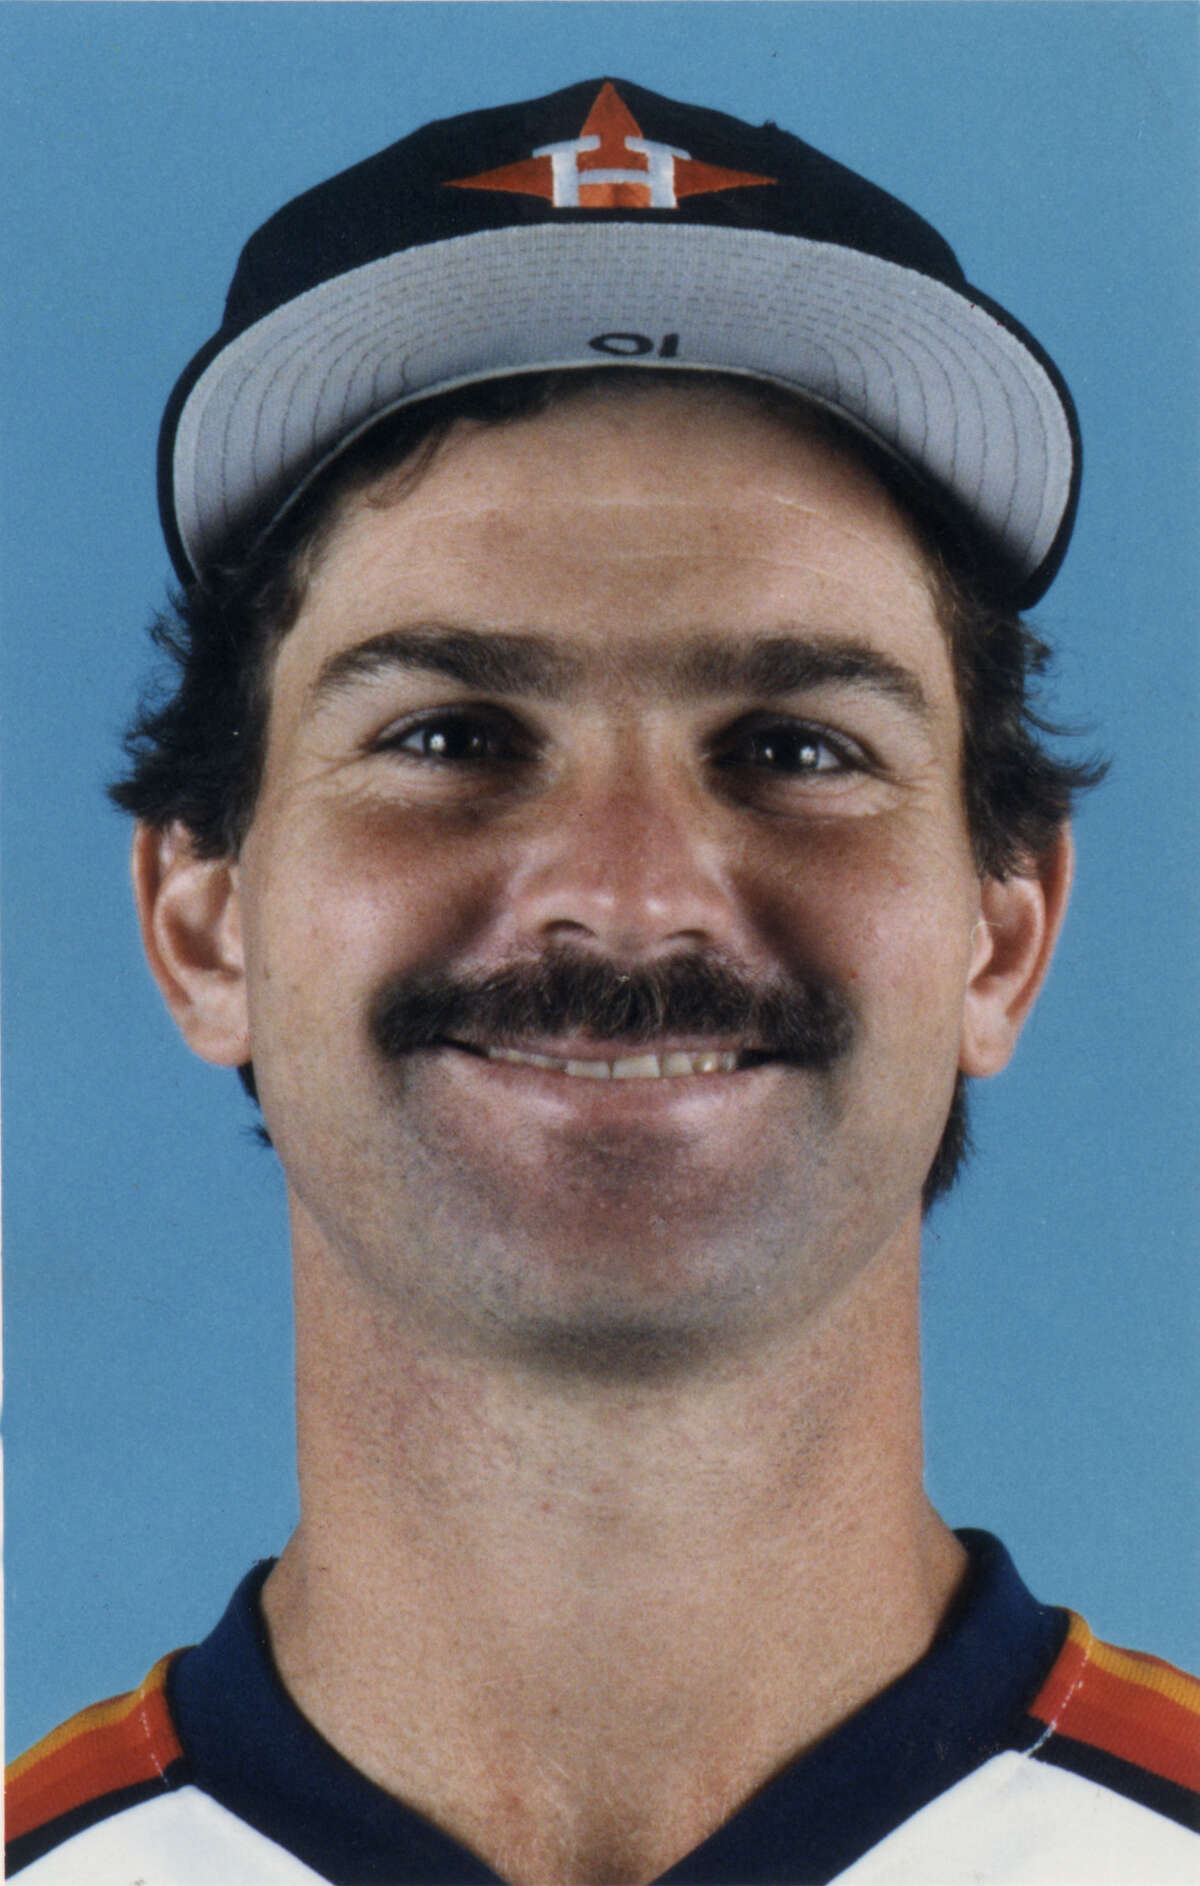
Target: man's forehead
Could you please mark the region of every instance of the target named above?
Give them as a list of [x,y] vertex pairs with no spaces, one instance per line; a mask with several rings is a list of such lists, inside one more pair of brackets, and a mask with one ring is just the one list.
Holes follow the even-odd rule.
[[299,620],[301,648],[284,660],[311,711],[352,686],[403,670],[442,673],[474,689],[564,700],[598,684],[636,695],[689,700],[744,693],[769,697],[828,684],[859,684],[923,713],[929,639],[942,641],[930,569],[913,523],[856,452],[809,413],[779,412],[739,386],[580,391],[514,424],[457,423],[446,436],[350,489],[326,531]]
[[669,560],[673,535],[680,560],[753,560],[793,543],[810,557],[819,537],[830,576],[839,577],[880,556],[894,562],[897,586],[927,581],[926,531],[887,464],[868,442],[807,401],[728,376],[647,376],[563,384],[542,406],[502,421],[464,415],[398,447],[390,461],[368,442],[364,464],[349,456],[317,530],[309,574],[331,588],[351,587],[370,562],[386,554],[390,513],[408,570],[447,569],[481,556],[500,565],[534,551],[568,566],[599,538],[609,561]]

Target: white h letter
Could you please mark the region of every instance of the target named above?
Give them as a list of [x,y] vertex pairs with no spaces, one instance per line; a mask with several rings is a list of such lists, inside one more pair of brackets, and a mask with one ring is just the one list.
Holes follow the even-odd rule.
[[580,171],[577,160],[580,154],[599,149],[600,137],[588,136],[538,148],[532,155],[550,157],[552,165],[553,199],[555,207],[580,207],[580,184],[637,184],[649,189],[649,208],[677,208],[677,199],[674,184],[674,163],[676,158],[688,158],[690,153],[638,137],[626,137],[623,141],[626,149],[646,155],[649,170],[596,168]]

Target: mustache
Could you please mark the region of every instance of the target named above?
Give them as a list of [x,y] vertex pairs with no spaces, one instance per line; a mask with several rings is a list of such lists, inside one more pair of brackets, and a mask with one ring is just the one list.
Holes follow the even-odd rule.
[[452,1037],[467,1045],[517,1046],[585,1032],[589,1039],[642,1045],[665,1036],[734,1038],[756,1053],[813,1070],[830,1068],[850,1052],[856,1032],[856,1014],[844,993],[824,980],[795,977],[759,985],[735,965],[707,954],[691,953],[625,969],[605,959],[557,949],[475,979],[426,972],[395,977],[380,989],[369,1015],[369,1033],[376,1050],[389,1062]]

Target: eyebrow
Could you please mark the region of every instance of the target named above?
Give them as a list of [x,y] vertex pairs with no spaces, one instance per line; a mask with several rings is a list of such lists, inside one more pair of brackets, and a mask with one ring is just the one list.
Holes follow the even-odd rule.
[[703,637],[681,649],[674,663],[682,691],[706,696],[735,692],[771,698],[830,684],[860,684],[892,698],[924,719],[929,713],[929,702],[918,676],[911,669],[885,655],[865,641],[852,637],[816,637],[802,632],[759,636],[748,641]]
[[558,699],[567,694],[582,676],[584,663],[545,637],[435,625],[387,631],[327,659],[308,689],[308,699],[312,707],[356,682],[374,678],[394,670],[415,670],[442,675],[479,691]]
[[[930,705],[917,674],[861,639],[786,631],[749,638],[700,635],[673,646],[641,641],[626,651],[621,665],[645,685],[656,685],[674,698],[708,698],[737,693],[771,699],[829,684],[861,686],[890,698],[924,720]],[[538,632],[513,633],[438,623],[387,631],[334,654],[323,665],[307,691],[310,708],[351,686],[400,669],[436,673],[482,692],[561,700],[577,692],[587,672],[587,660]]]

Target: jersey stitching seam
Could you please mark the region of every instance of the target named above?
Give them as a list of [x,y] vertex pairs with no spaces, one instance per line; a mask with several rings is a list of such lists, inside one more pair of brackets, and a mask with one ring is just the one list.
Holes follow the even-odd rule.
[[1091,1659],[1091,1634],[1083,1645],[1082,1661],[1076,1676],[1058,1708],[1040,1736],[1025,1752],[1026,1759],[1035,1757],[1039,1752],[1058,1731],[1059,1724],[1081,1687]]
[[159,1756],[148,1708],[148,1698],[143,1691],[137,1714],[137,1720],[145,1739],[150,1759],[156,1774],[165,1789],[169,1791],[171,1786]]

